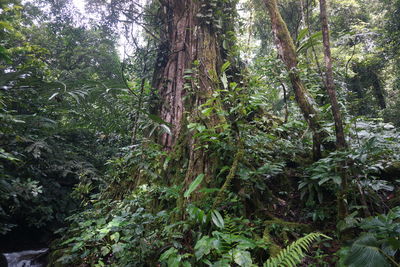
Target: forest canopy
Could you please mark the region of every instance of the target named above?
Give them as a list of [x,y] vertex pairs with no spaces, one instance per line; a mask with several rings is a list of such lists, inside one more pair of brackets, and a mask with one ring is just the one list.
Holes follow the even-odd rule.
[[400,266],[400,0],[98,0],[84,1],[62,0],[1,0],[0,6],[0,253],[47,247],[42,266],[268,266]]

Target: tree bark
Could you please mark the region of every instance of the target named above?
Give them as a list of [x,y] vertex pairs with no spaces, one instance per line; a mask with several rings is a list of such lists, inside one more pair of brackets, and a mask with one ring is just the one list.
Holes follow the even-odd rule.
[[[219,41],[219,37],[212,24],[197,16],[204,8],[204,4],[209,5],[208,1],[184,0],[162,0],[161,5],[161,14],[164,27],[162,39],[165,41],[160,45],[160,50],[153,78],[153,86],[158,91],[160,102],[159,117],[170,125],[172,134],[162,133],[159,137],[159,143],[172,154],[178,152],[182,154],[178,164],[186,164],[186,171],[184,175],[184,179],[186,187],[198,174],[205,173],[206,180],[212,177],[216,160],[210,159],[210,154],[205,148],[197,149],[198,141],[187,129],[187,123],[192,122],[202,122],[208,129],[219,123],[219,118],[215,115],[206,118],[202,117],[199,107],[209,99],[218,85],[218,75],[222,60],[223,52]],[[192,69],[192,79],[185,78],[188,74],[188,69]],[[184,163],[187,158],[188,162]]]
[[321,23],[323,40],[324,52],[324,58],[326,70],[325,76],[326,80],[326,88],[331,104],[331,108],[334,119],[335,126],[336,140],[336,144],[338,149],[346,148],[345,134],[344,136],[343,124],[340,110],[339,105],[336,94],[333,76],[332,60],[330,46],[329,30],[327,14],[326,7],[326,0],[320,0],[320,19]]
[[319,113],[314,104],[314,100],[307,90],[298,73],[297,68],[297,56],[295,46],[287,27],[280,14],[277,4],[277,0],[264,0],[267,9],[271,20],[272,28],[278,52],[286,67],[289,73],[289,75],[294,91],[296,100],[301,110],[304,117],[313,133],[313,151],[314,159],[318,159],[321,158],[321,144],[324,138],[327,137],[327,133],[323,131],[319,121]]
[[[326,70],[325,76],[327,81],[325,82],[327,93],[329,97],[331,104],[331,108],[334,120],[335,125],[336,141],[336,145],[338,150],[346,148],[346,143],[340,109],[337,99],[334,82],[333,75],[332,60],[330,46],[329,34],[329,30],[326,6],[326,0],[320,0],[320,18],[322,30],[324,51],[324,58]],[[341,187],[337,197],[338,213],[338,219],[343,220],[348,215],[347,202],[348,180],[345,167],[346,163],[347,162],[343,162],[340,168],[342,179]]]

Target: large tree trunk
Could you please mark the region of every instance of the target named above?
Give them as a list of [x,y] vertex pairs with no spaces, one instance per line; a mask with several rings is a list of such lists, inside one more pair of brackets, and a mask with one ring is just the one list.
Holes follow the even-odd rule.
[[315,107],[313,98],[308,92],[297,71],[297,56],[295,46],[285,23],[282,18],[277,5],[277,0],[263,0],[266,6],[271,20],[272,28],[275,38],[279,54],[286,66],[294,91],[296,100],[301,110],[304,117],[311,129],[313,133],[314,148],[313,149],[314,158],[318,160],[321,156],[321,152],[320,148],[323,140],[327,135],[327,133],[323,131],[319,121],[318,111]]
[[[182,162],[176,162],[185,166],[184,182],[186,186],[199,174],[203,173],[209,180],[213,174],[215,160],[210,159],[207,149],[196,149],[198,142],[187,129],[187,123],[192,122],[202,122],[208,129],[219,123],[219,118],[215,115],[205,118],[199,110],[199,106],[208,100],[218,85],[218,74],[222,59],[222,50],[213,24],[198,16],[205,8],[209,8],[207,1],[187,0],[160,0],[162,17],[164,26],[163,37],[164,42],[161,47],[153,79],[153,85],[158,91],[160,99],[159,117],[170,125],[172,134],[160,134],[159,141],[166,150],[173,154],[180,153]],[[192,70],[191,79],[187,79],[188,70]],[[188,162],[184,162],[188,158]]]

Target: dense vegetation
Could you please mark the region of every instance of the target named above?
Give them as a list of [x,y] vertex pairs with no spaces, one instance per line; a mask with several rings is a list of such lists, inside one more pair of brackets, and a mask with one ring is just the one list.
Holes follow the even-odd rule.
[[0,1],[0,242],[2,251],[11,240],[16,247],[26,239],[51,246],[48,266],[400,266],[400,19],[400,0],[148,0],[86,1],[85,12],[79,10],[71,0]]

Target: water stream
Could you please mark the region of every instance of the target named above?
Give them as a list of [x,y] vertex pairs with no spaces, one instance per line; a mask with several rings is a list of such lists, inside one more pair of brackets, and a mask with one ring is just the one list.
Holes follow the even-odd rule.
[[5,258],[6,258],[8,263],[8,267],[43,267],[45,266],[44,259],[46,256],[48,252],[48,248],[42,248],[44,249],[34,250],[28,250],[17,252],[8,253],[4,253]]

